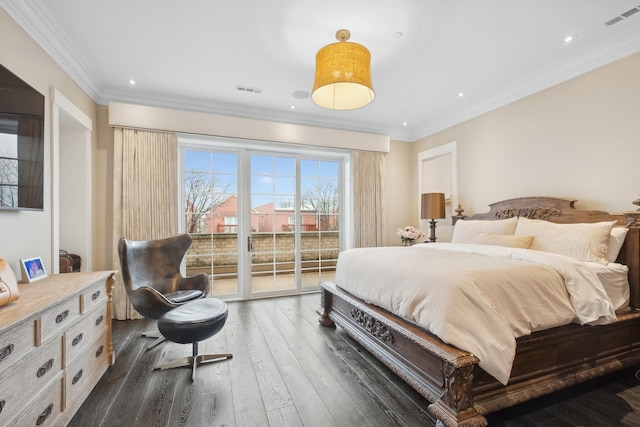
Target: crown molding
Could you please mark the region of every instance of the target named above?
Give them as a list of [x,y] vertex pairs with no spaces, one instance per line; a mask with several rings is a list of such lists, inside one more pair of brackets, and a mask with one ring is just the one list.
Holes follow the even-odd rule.
[[79,50],[57,23],[51,19],[50,14],[43,2],[39,0],[24,1],[20,0],[0,0],[0,5],[47,54],[96,102],[100,100],[101,88],[91,69],[85,60],[77,54]]

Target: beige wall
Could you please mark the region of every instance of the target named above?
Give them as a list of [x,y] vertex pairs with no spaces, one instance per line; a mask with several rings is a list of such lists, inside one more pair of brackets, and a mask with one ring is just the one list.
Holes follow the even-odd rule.
[[[0,256],[7,260],[19,276],[18,259],[38,256],[42,257],[47,271],[51,271],[51,262],[54,250],[52,246],[52,232],[51,151],[51,132],[52,126],[51,89],[55,88],[78,107],[84,113],[95,122],[96,116],[96,104],[0,7],[0,63],[37,90],[45,96],[45,171],[44,212],[20,211],[0,211]],[[95,227],[102,227],[99,222]]]
[[97,119],[94,125],[97,135],[96,151],[94,155],[95,161],[93,177],[93,190],[95,195],[101,195],[93,199],[94,214],[93,218],[95,226],[93,239],[94,269],[97,270],[115,268],[114,257],[117,262],[114,245],[112,244],[113,216],[113,152],[114,130],[108,126],[108,107],[100,105],[97,109]]
[[[487,212],[490,203],[509,198],[525,196],[553,196],[578,199],[577,208],[606,210],[615,213],[636,209],[630,202],[637,198],[640,190],[640,54],[636,54],[569,81],[423,139],[412,143],[412,158],[416,159],[417,153],[451,141],[458,141],[458,161],[459,199],[467,214]],[[410,212],[417,212],[417,163],[414,159],[410,164],[412,168]]]
[[395,229],[409,225],[418,226],[417,217],[417,204],[413,202],[417,193],[417,187],[410,184],[416,181],[416,158],[412,148],[412,143],[391,140],[391,148],[386,159],[387,170],[386,191],[385,230],[383,234],[383,245],[400,245],[401,241],[395,234]]

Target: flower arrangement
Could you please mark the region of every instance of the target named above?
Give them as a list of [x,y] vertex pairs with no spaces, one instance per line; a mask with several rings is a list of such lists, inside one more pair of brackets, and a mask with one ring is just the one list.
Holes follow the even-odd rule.
[[414,244],[416,239],[426,236],[423,231],[412,226],[405,226],[396,230],[395,234],[400,237],[402,242],[403,246],[410,246]]

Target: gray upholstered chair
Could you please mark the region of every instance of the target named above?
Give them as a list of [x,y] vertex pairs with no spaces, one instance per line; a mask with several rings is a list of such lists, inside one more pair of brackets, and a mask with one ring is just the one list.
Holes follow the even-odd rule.
[[[157,319],[165,313],[187,302],[202,298],[208,295],[210,288],[209,277],[204,273],[184,277],[179,270],[183,258],[192,243],[192,238],[187,234],[181,234],[167,238],[144,241],[135,241],[121,238],[118,245],[122,279],[130,301],[133,306],[139,313],[147,318]],[[144,335],[157,338],[155,342],[150,345],[149,350],[164,341],[165,337],[158,333]]]

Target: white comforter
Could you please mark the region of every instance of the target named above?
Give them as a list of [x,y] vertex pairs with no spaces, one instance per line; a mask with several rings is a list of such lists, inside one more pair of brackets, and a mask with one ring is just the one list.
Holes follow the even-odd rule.
[[336,273],[336,284],[356,296],[422,326],[446,342],[474,354],[480,360],[479,365],[503,384],[507,384],[515,354],[516,338],[537,331],[574,322],[582,324],[602,324],[616,320],[613,305],[599,281],[596,274],[587,264],[568,257],[530,250],[484,245],[441,243],[430,243],[404,247],[364,248],[347,250],[340,253]]

